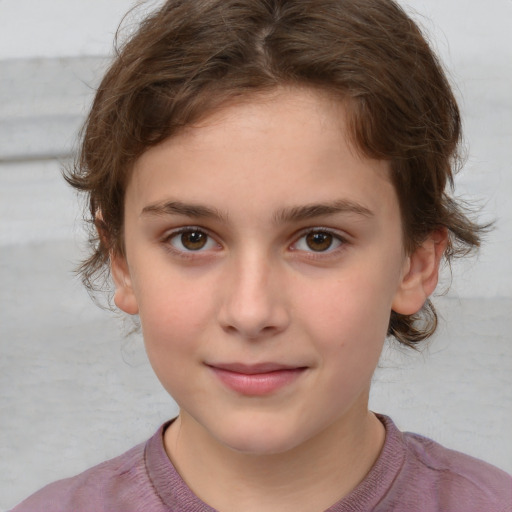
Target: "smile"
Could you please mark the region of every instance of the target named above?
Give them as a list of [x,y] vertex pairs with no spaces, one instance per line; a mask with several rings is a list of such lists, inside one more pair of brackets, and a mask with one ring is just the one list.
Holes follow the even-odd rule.
[[265,363],[254,365],[247,365],[239,363],[231,364],[217,364],[208,366],[223,385],[238,393],[249,396],[261,396],[273,393],[291,384],[307,370],[307,367],[294,367],[273,363]]

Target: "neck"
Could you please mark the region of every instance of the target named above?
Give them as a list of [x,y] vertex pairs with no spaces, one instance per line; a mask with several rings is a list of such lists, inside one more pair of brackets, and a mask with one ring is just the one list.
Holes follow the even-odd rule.
[[384,441],[384,427],[376,417],[365,409],[352,411],[314,438],[284,453],[257,455],[238,452],[216,441],[188,415],[182,414],[165,433],[165,444],[167,452],[180,475],[195,494],[209,505],[222,512],[271,510],[282,512],[294,511],[315,512],[323,511],[346,495],[360,483],[376,461]]

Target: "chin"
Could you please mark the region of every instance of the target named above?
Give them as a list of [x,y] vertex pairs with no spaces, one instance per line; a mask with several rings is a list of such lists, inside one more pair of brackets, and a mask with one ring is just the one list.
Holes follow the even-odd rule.
[[239,439],[228,440],[224,444],[229,448],[241,454],[257,456],[272,455],[282,454],[296,447],[296,443],[290,442],[290,439],[283,440],[260,436],[258,437],[246,437]]
[[272,455],[284,453],[291,450],[299,445],[306,440],[306,436],[301,436],[296,430],[296,428],[287,428],[282,425],[276,425],[275,422],[260,422],[254,421],[239,425],[233,424],[230,428],[221,432],[216,436],[219,442],[231,449],[242,454],[253,455]]

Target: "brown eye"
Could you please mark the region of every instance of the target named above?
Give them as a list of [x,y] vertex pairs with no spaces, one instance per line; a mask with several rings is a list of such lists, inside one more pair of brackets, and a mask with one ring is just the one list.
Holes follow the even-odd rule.
[[191,227],[180,230],[172,234],[166,238],[166,243],[170,244],[175,249],[180,252],[202,252],[214,249],[219,248],[219,244],[209,235],[200,229]]
[[305,236],[305,241],[309,249],[316,252],[320,252],[328,250],[332,246],[334,239],[333,235],[329,233],[325,232],[311,232]]
[[333,252],[337,249],[341,248],[346,242],[345,238],[338,234],[321,228],[317,228],[306,232],[296,240],[296,242],[291,246],[292,250],[302,251],[306,253],[323,253],[327,254]]
[[180,240],[184,248],[191,251],[196,251],[201,249],[205,247],[207,243],[208,239],[208,235],[202,232],[198,231],[189,231],[181,234]]

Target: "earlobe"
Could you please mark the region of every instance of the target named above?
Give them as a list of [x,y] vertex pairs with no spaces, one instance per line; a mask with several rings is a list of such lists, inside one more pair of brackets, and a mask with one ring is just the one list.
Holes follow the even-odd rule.
[[425,240],[413,253],[408,256],[404,265],[404,269],[402,278],[392,304],[392,310],[403,315],[411,315],[417,313],[423,306],[428,298],[434,291],[438,282],[440,263],[447,246],[448,240],[447,230],[444,227],[431,233]]
[[111,254],[110,260],[111,262],[111,272],[115,287],[114,302],[118,308],[128,314],[133,315],[138,314],[138,304],[134,292],[127,262],[125,257],[120,254]]

